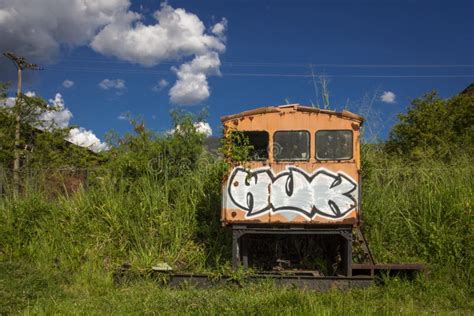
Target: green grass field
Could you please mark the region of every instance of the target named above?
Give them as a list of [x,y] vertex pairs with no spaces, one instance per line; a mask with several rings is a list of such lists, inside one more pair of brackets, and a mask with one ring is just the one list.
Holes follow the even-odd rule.
[[1,286],[2,306],[0,312],[4,314],[20,312],[27,314],[216,314],[309,314],[328,315],[351,314],[381,314],[385,315],[400,314],[416,315],[437,313],[466,315],[471,314],[474,307],[468,289],[457,284],[419,278],[410,282],[396,279],[386,280],[386,284],[364,289],[355,289],[348,291],[333,290],[323,293],[307,290],[284,288],[278,288],[270,282],[255,284],[230,285],[209,289],[182,288],[174,289],[159,286],[155,281],[143,279],[119,286],[114,286],[110,279],[92,271],[82,272],[80,279],[72,280],[60,275],[42,272],[29,267],[6,263],[2,263],[1,268],[2,288]]
[[462,159],[449,163],[425,161],[408,164],[393,158],[388,160],[381,152],[364,152],[363,215],[369,242],[377,262],[421,262],[427,265],[430,274],[410,282],[398,279],[386,279],[383,285],[347,291],[332,290],[326,293],[287,288],[278,288],[271,283],[230,285],[206,290],[189,288],[170,289],[147,277],[138,277],[120,285],[114,284],[113,274],[125,262],[130,262],[132,274],[143,275],[157,262],[166,262],[179,271],[228,271],[230,264],[229,234],[219,224],[220,182],[224,166],[212,159],[201,159],[198,168],[175,177],[147,173],[132,180],[97,174],[87,188],[73,195],[48,196],[45,192],[32,190],[19,199],[4,197],[0,202],[0,314],[185,314],[359,314],[474,314],[472,285],[473,235],[472,207],[474,182],[472,165],[468,159]]

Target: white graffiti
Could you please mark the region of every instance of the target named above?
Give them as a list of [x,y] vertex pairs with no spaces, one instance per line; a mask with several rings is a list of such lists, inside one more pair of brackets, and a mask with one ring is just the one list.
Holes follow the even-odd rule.
[[335,219],[342,218],[357,207],[357,183],[350,177],[340,172],[335,173],[323,168],[319,169],[312,174],[308,174],[305,170],[295,167],[289,167],[275,176],[270,168],[249,170],[242,167],[237,167],[232,172],[227,185],[227,197],[234,206],[247,212],[246,218],[259,216],[267,212],[281,213],[289,219],[299,214],[311,219],[318,215],[328,218]]

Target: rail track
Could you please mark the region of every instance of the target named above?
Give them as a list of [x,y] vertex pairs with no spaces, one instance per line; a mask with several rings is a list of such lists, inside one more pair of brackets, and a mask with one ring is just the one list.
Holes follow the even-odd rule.
[[159,276],[159,279],[164,280],[164,284],[171,287],[178,287],[189,286],[197,288],[209,288],[223,286],[231,284],[244,284],[273,281],[277,286],[303,288],[321,291],[326,291],[335,288],[342,290],[346,290],[350,288],[364,288],[379,283],[381,275],[394,276],[398,276],[411,279],[415,277],[417,273],[424,271],[424,266],[420,264],[353,264],[352,276],[320,276],[318,271],[293,271],[263,272],[244,276],[240,278],[229,275],[217,276],[209,274],[181,273],[166,272],[157,270],[153,270],[155,276]]

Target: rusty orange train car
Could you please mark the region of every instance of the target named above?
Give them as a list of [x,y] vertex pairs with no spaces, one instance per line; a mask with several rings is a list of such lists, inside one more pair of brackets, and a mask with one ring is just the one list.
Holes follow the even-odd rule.
[[[322,240],[327,237],[334,239],[328,241],[332,248],[339,250],[333,256],[342,258],[340,272],[351,276],[352,266],[352,231],[359,224],[360,206],[360,130],[363,123],[363,118],[348,111],[338,112],[293,104],[278,106],[263,107],[228,116],[222,117],[225,138],[236,132],[244,136],[251,148],[250,159],[243,164],[233,163],[223,183],[222,190],[223,194],[221,220],[223,224],[232,228],[233,234],[233,266],[246,265],[265,250],[256,251],[255,241],[257,236],[270,235],[293,235],[284,240],[288,240],[297,235],[311,235]],[[278,262],[285,259],[273,258]],[[254,250],[253,259],[250,254]]]
[[359,208],[360,158],[360,128],[363,121],[362,117],[347,111],[337,112],[292,104],[280,106],[259,108],[233,115],[225,116],[222,120],[226,135],[237,130],[247,137],[252,148],[251,159],[245,166],[237,165],[231,170],[223,187],[223,195],[222,222],[228,225],[243,223],[294,224],[356,224],[358,217]]

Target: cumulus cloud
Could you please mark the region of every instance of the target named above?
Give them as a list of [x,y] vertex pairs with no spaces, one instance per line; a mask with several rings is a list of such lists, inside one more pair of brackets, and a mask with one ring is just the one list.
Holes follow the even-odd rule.
[[122,79],[103,79],[99,84],[99,86],[100,88],[105,90],[114,89],[120,90],[125,89],[125,81]]
[[389,103],[395,103],[396,96],[395,93],[394,93],[390,91],[384,91],[380,98],[382,102]]
[[62,84],[63,86],[63,87],[67,88],[71,88],[74,84],[74,82],[70,80],[66,79],[67,80],[64,80]]
[[226,18],[224,18],[220,21],[222,22],[217,23],[212,27],[211,32],[221,38],[224,38],[225,40],[225,30],[226,32],[228,22]]
[[60,93],[56,93],[55,98],[53,99],[49,99],[49,105],[52,109],[45,112],[40,116],[40,120],[44,122],[42,127],[47,128],[53,126],[61,128],[64,128],[68,126],[70,121],[73,116],[71,111],[65,107],[64,99]]
[[13,107],[15,104],[16,98],[14,97],[8,97],[3,100],[2,106],[7,107]]
[[72,128],[69,132],[69,137],[68,135],[67,140],[74,144],[79,145],[77,146],[85,147],[95,152],[99,152],[108,149],[108,145],[100,140],[92,131],[81,128]]
[[103,28],[92,41],[91,47],[98,52],[145,66],[154,66],[165,60],[176,60],[182,57],[199,54],[205,54],[211,50],[224,51],[226,46],[218,37],[205,33],[205,26],[197,16],[180,8],[175,9],[163,2],[160,10],[156,11],[153,15],[157,22],[151,25],[145,25],[139,20],[143,18],[139,14],[129,11],[125,13],[117,20]]
[[[70,121],[73,116],[70,110],[65,107],[64,99],[60,93],[56,93],[54,99],[49,99],[48,104],[48,108],[39,117],[39,121],[41,122],[38,127],[44,129],[55,127],[64,128],[68,126]],[[13,107],[16,101],[16,97],[8,97],[3,102],[2,106],[9,107]],[[36,97],[36,92],[28,91],[24,94],[28,97]]]
[[193,56],[193,60],[183,64],[179,67],[172,68],[177,75],[178,79],[170,91],[170,99],[172,103],[183,105],[191,105],[201,102],[210,96],[210,91],[207,79],[209,75],[219,74],[220,61],[219,56],[225,49],[225,33],[228,21],[224,19],[213,26],[210,34],[206,34],[206,29],[203,23],[196,15],[179,8],[175,9],[164,2],[159,10],[155,12],[154,16],[157,22],[151,25],[144,25],[140,20],[142,16],[129,12],[120,19],[106,26],[94,39],[91,44],[92,48],[98,52],[145,66],[154,66],[166,60],[178,60],[184,57]]
[[10,50],[27,57],[32,61],[41,63],[54,61],[62,48],[72,48],[88,44],[98,53],[147,67],[157,65],[164,61],[173,61],[180,62],[184,59],[185,63],[175,69],[178,79],[172,94],[172,102],[179,104],[195,104],[208,98],[210,94],[207,77],[216,73],[213,69],[200,68],[203,70],[190,72],[183,68],[187,68],[194,60],[211,55],[220,64],[219,55],[225,51],[225,35],[228,23],[225,18],[207,28],[198,16],[181,8],[174,8],[165,2],[161,6],[153,15],[155,21],[145,24],[143,14],[130,10],[131,0],[70,0],[66,1],[48,0],[37,1],[25,0],[0,0],[0,51]]
[[208,137],[212,136],[213,132],[212,133],[212,129],[209,123],[205,122],[198,122],[194,124],[194,126],[198,132],[205,134]]
[[152,91],[157,92],[161,91],[169,85],[169,82],[167,80],[163,79],[162,79],[152,87]]
[[[16,101],[16,97],[8,97],[2,100],[3,101],[0,105],[4,107],[12,107],[14,106]],[[24,94],[29,97],[33,97],[37,94],[34,93],[36,92],[28,91]]]
[[[197,132],[204,134],[207,138],[208,137],[212,136],[213,132],[211,127],[209,123],[200,121],[202,122],[195,122],[193,125]],[[175,130],[180,131],[180,126],[178,125],[177,127],[169,130],[165,133],[172,134],[176,132],[177,131]]]
[[66,1],[48,0],[35,1],[27,0],[0,0],[0,51],[10,50],[33,59],[37,62],[51,62],[56,58],[62,46],[73,47],[88,44],[101,28],[119,19],[128,9],[130,5],[129,0],[70,0]]
[[192,105],[200,102],[206,99],[210,96],[210,91],[207,79],[207,75],[220,75],[219,66],[220,68],[220,62],[218,54],[215,52],[210,52],[205,55],[198,56],[188,63],[181,65],[178,69],[173,68],[177,75],[178,79],[174,86],[170,90],[170,99],[172,103],[183,105]]

